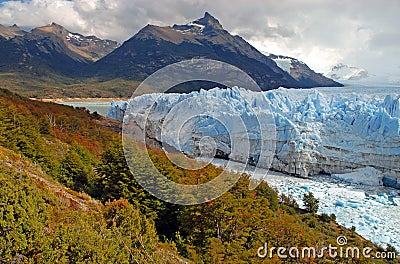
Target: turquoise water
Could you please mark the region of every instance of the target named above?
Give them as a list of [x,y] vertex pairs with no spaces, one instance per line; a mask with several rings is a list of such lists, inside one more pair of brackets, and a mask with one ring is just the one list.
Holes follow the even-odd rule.
[[[378,97],[384,98],[386,95],[391,94],[400,95],[400,86],[387,86],[377,87],[375,86],[357,85],[354,84],[343,87],[322,87],[311,89],[290,89],[292,97],[293,96],[303,97],[311,93],[316,90],[327,95],[341,95],[343,96],[351,94],[368,95],[371,97]],[[105,116],[107,112],[111,106],[111,101],[69,101],[67,102],[60,102],[59,104],[67,105],[75,107],[84,107],[91,112],[96,112],[101,115]]]
[[83,107],[89,110],[91,113],[96,112],[101,115],[105,116],[111,105],[111,103],[110,101],[100,102],[92,101],[94,102],[75,101],[72,101],[68,102],[62,102],[58,103],[61,104],[76,107]]

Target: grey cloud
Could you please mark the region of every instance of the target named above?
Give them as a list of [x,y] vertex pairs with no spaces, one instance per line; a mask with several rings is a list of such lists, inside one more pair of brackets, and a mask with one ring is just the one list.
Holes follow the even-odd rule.
[[253,37],[255,36],[253,35],[261,36],[265,38],[269,38],[273,39],[280,38],[287,38],[294,37],[295,35],[295,30],[290,28],[285,27],[278,24],[277,26],[266,26],[262,28],[258,29],[248,28],[236,28],[235,31],[240,35],[245,38],[249,39]]
[[377,48],[394,47],[398,48],[400,41],[400,33],[398,32],[380,32],[372,36],[370,43],[372,48]]

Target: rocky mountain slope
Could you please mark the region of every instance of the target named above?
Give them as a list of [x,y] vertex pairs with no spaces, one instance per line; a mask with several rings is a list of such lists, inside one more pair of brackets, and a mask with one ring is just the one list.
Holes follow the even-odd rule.
[[332,86],[339,86],[337,85],[331,85],[327,84],[327,78],[321,74],[317,73],[312,70],[303,62],[291,57],[279,55],[269,54],[268,58],[272,59],[278,66],[285,71],[291,75],[294,79],[303,84],[304,87]]
[[51,23],[53,24],[42,27],[38,27],[31,32],[31,36],[33,36],[33,39],[40,39],[53,34],[63,39],[65,44],[70,50],[75,52],[83,57],[93,61],[97,60],[103,57],[111,52],[119,46],[118,42],[110,40],[103,40],[95,36],[84,36],[78,33],[73,33],[69,31],[63,27],[55,23]]
[[134,36],[113,52],[91,66],[89,70],[99,76],[133,78],[143,79],[157,70],[169,64],[184,60],[195,58],[206,58],[218,60],[232,64],[243,70],[256,80],[262,89],[267,90],[281,86],[292,87],[339,86],[341,85],[334,81],[314,72],[303,63],[293,59],[293,69],[289,72],[279,67],[272,58],[264,55],[239,36],[232,35],[222,27],[218,20],[206,12],[204,17],[185,25],[162,26],[148,25],[142,29]]
[[12,26],[7,27],[0,24],[0,37],[6,38],[7,39],[12,38],[16,36],[22,36],[27,33],[26,32],[22,30],[15,24]]
[[52,73],[72,75],[77,75],[82,67],[102,57],[118,47],[119,43],[109,40],[102,40],[94,36],[86,37],[80,34],[72,33],[58,24],[53,23],[46,26],[36,28],[27,33],[23,34],[15,28],[11,28],[3,34],[9,37],[0,39],[0,71],[4,72],[11,71],[17,71],[45,75]]

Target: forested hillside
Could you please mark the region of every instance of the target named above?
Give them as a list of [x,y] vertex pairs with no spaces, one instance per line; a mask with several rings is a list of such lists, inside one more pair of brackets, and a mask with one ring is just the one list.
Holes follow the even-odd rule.
[[[5,90],[0,91],[0,263],[282,263],[277,257],[262,259],[257,256],[257,249],[267,242],[272,245],[286,247],[295,246],[299,247],[336,245],[338,235],[347,236],[349,245],[361,247],[369,246],[375,250],[384,250],[335,223],[335,216],[319,216],[298,208],[293,199],[278,194],[264,182],[255,190],[248,190],[248,175],[242,175],[240,181],[227,193],[214,201],[194,206],[179,206],[160,201],[148,193],[135,181],[134,174],[143,172],[142,164],[143,150],[139,145],[133,158],[137,167],[131,172],[127,166],[121,145],[121,139],[119,134],[102,126],[103,118],[81,109],[29,100]],[[207,181],[217,176],[221,170],[210,165],[199,171],[187,171],[173,165],[160,150],[150,150],[151,156],[156,166],[164,175],[177,182],[195,184]],[[385,263],[379,260],[363,259],[330,259],[324,256],[323,263]],[[293,259],[291,263],[318,263],[323,260]]]

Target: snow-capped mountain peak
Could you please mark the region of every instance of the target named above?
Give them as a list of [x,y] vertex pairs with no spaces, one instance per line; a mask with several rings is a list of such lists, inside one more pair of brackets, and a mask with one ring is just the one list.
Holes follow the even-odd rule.
[[71,32],[62,26],[53,22],[53,23],[45,26],[39,27],[34,29],[29,33],[30,37],[36,39],[52,35],[57,37],[61,39],[66,45],[69,49],[77,53],[87,59],[95,61],[103,57],[111,52],[120,46],[118,42],[110,40],[105,39],[105,40],[99,38],[95,36],[85,36],[79,33]]
[[224,30],[222,26],[218,20],[206,11],[205,16],[201,18],[183,25],[178,25],[176,24],[172,26],[172,29],[179,32],[184,33],[203,34],[203,31],[206,30],[210,31],[211,30]]
[[352,66],[347,65],[342,63],[338,63],[338,64],[332,67],[330,71],[326,74],[326,76],[335,80],[345,81],[348,80],[360,80],[365,79],[371,76],[371,75],[367,70],[360,68]]

